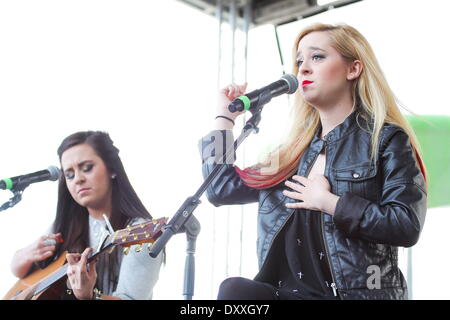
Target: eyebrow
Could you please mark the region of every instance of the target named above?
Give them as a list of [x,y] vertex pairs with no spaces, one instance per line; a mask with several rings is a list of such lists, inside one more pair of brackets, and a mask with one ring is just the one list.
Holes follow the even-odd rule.
[[[318,47],[313,46],[309,46],[311,47],[308,47],[308,49],[313,50],[317,50],[321,51],[326,52],[325,50]],[[301,53],[301,51],[298,51],[296,58],[298,59]]]
[[[81,167],[87,163],[91,163],[94,161],[90,160],[86,160],[81,162],[78,164],[78,167]],[[64,172],[66,172],[74,169],[71,167],[64,170]]]

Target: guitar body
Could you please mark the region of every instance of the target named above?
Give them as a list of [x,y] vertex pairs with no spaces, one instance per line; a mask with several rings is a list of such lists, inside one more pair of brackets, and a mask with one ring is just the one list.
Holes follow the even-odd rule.
[[60,257],[44,269],[39,269],[26,277],[18,281],[8,292],[3,299],[6,300],[28,300],[51,299],[59,299],[64,288],[65,277],[45,290],[33,296],[33,288],[44,279],[50,276],[64,265],[66,260],[66,251]]

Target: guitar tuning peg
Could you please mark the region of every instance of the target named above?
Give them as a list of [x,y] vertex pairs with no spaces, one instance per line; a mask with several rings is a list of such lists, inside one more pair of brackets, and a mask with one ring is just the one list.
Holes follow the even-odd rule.
[[136,246],[135,250],[136,252],[140,252],[142,250],[142,246],[144,245],[140,244]]
[[130,250],[130,247],[126,247],[127,248],[124,248],[123,252],[126,256],[129,252]]

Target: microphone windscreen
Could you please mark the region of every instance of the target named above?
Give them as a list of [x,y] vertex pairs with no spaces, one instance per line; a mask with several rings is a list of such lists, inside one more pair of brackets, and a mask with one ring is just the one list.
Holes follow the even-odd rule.
[[297,90],[299,85],[297,77],[292,74],[286,74],[282,76],[282,79],[286,81],[288,85],[289,89],[288,94],[292,94],[293,93]]
[[49,165],[48,170],[50,173],[50,181],[54,181],[58,180],[58,179],[60,175],[60,169],[55,166],[50,166]]

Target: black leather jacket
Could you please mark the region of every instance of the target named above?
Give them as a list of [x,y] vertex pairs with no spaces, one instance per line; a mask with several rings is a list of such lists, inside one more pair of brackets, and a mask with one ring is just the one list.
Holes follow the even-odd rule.
[[[398,266],[398,246],[409,247],[417,242],[424,223],[426,212],[426,185],[423,175],[416,165],[408,136],[401,128],[387,124],[383,127],[378,146],[378,159],[375,164],[370,161],[371,135],[367,123],[355,111],[342,123],[329,132],[322,141],[317,134],[300,160],[297,174],[306,177],[322,148],[326,148],[325,176],[331,185],[331,192],[340,196],[334,216],[318,212],[322,217],[322,233],[335,286],[340,299],[407,299],[406,282]],[[246,186],[235,171],[233,164],[227,164],[207,190],[207,199],[216,206],[235,204],[242,204],[259,201],[257,253],[260,270],[255,279],[261,281],[269,280],[272,270],[266,264],[274,241],[288,219],[296,211],[285,207],[285,202],[294,201],[281,194],[285,187],[283,183],[268,189],[258,190]],[[201,141],[203,164],[203,176],[207,176],[213,167],[211,142],[222,134],[223,142],[232,140],[232,131],[213,131]]]

